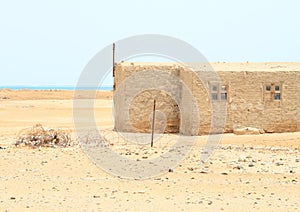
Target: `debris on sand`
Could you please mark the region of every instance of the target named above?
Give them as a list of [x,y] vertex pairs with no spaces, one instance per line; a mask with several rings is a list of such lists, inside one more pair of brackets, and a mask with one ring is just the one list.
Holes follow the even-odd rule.
[[69,134],[65,131],[59,129],[45,128],[40,124],[36,124],[36,125],[29,129],[27,129],[20,131],[18,138],[15,144],[17,146],[29,146],[34,148],[39,147],[66,147],[71,146],[71,138]]
[[244,127],[242,128],[235,128],[233,131],[234,134],[237,135],[256,135],[263,134],[265,133],[263,129],[259,129],[252,127]]

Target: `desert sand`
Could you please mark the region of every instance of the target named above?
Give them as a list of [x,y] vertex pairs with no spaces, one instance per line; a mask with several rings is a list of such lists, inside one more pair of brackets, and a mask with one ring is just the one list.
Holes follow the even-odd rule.
[[[118,211],[257,211],[300,211],[300,133],[265,134],[259,135],[242,135],[226,134],[222,136],[221,142],[210,158],[204,165],[200,166],[199,159],[207,136],[199,136],[187,157],[168,173],[145,180],[130,180],[111,175],[97,167],[87,156],[78,144],[67,148],[35,148],[17,147],[13,145],[22,129],[29,128],[38,123],[48,127],[62,129],[69,131],[75,144],[77,140],[73,122],[73,91],[12,91],[4,88],[0,93],[0,152],[1,156],[0,167],[0,211],[7,211]],[[112,132],[113,127],[112,116],[112,92],[98,92],[95,102],[95,116],[98,127],[105,132]],[[125,153],[129,151],[137,158],[141,159],[148,152],[152,151],[148,144],[141,149],[112,140],[112,147],[116,152]],[[165,147],[155,146],[156,150],[153,154],[159,155]]]

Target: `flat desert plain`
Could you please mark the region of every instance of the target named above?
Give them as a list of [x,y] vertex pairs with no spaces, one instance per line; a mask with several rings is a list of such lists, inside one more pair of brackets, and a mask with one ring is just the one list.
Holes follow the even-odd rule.
[[[0,198],[0,211],[155,211],[287,211],[300,211],[300,133],[267,134],[257,135],[241,135],[227,134],[223,135],[220,143],[209,159],[205,164],[200,165],[200,158],[207,136],[197,136],[191,151],[177,166],[172,168],[170,172],[144,180],[131,180],[112,175],[104,171],[91,161],[76,142],[76,135],[73,120],[73,91],[32,91],[28,90],[12,91],[4,88],[0,93]],[[76,145],[65,148],[40,148],[16,147],[12,144],[16,141],[21,130],[32,127],[38,123],[46,127],[62,129],[69,132]],[[98,127],[109,135],[113,135],[112,108],[112,92],[98,92],[95,102],[95,116]],[[148,157],[150,152],[152,157],[158,156],[167,148],[160,144],[152,148],[147,145],[141,148],[112,139],[110,145],[114,151],[142,160]],[[170,134],[167,138],[174,138]]]

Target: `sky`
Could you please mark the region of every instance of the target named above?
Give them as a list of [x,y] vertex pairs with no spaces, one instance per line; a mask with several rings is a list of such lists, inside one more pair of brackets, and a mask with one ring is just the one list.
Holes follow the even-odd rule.
[[134,35],[151,34],[160,34],[174,37],[189,43],[196,48],[211,62],[223,61],[228,62],[241,62],[300,61],[300,0],[294,0],[194,0],[125,0],[113,0],[109,1],[93,0],[80,1],[76,0],[12,0],[8,1],[0,0],[0,85],[36,85],[75,86],[84,67],[95,54],[114,42]]

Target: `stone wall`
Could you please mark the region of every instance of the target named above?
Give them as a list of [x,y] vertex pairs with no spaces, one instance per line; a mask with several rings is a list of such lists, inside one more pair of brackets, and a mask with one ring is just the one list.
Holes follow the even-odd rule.
[[[199,135],[211,133],[219,133],[222,126],[222,116],[226,118],[225,126],[223,132],[233,132],[234,129],[244,127],[253,127],[261,129],[267,132],[289,132],[300,131],[300,82],[300,73],[298,69],[288,70],[256,69],[252,63],[248,71],[243,68],[232,71],[228,68],[216,70],[221,81],[227,92],[227,100],[220,100],[212,101],[211,96],[211,89],[216,80],[214,72],[208,71],[201,67],[195,72],[178,64],[166,63],[167,64],[120,63],[115,66],[115,91],[114,99],[115,127],[117,131],[150,132],[153,103],[155,98],[157,114],[155,125],[157,130],[169,133],[178,132],[189,135]],[[275,93],[280,93],[280,100],[274,100]],[[271,85],[271,91],[266,91],[266,85]],[[274,91],[276,84],[280,87],[279,91]],[[214,127],[212,127],[212,113],[214,121]],[[196,107],[191,104],[194,98]]]
[[[125,66],[121,64],[116,65],[115,70],[114,86],[118,92],[114,92],[114,103],[115,129],[119,131],[140,132],[150,132],[151,130],[153,103],[155,98],[156,102],[156,115],[156,119],[155,123],[157,132],[174,133],[179,132],[180,116],[178,105],[179,99],[180,101],[181,89],[179,83],[177,82],[181,67],[176,65],[152,66],[150,65],[145,68],[149,71],[144,73],[145,69],[143,66],[129,65]],[[166,91],[162,90],[167,87]]]

